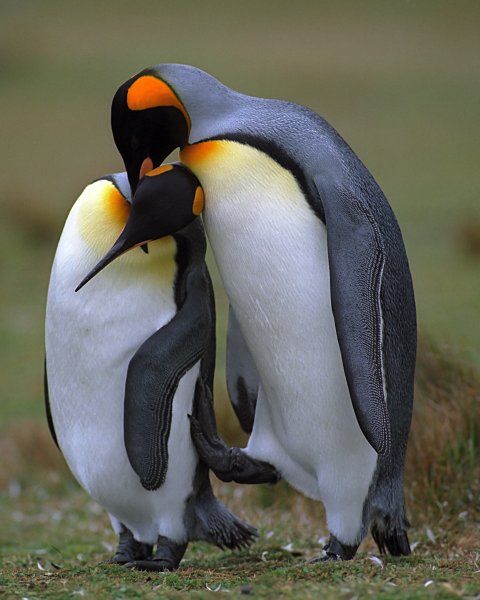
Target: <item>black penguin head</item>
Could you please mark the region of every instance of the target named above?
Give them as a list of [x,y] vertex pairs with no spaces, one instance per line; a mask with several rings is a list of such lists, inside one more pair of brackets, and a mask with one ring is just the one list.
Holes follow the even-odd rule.
[[157,64],[142,71],[123,84],[116,93],[112,103],[111,121],[114,140],[123,159],[133,193],[139,181],[146,171],[161,165],[170,152],[191,142],[217,137],[225,129],[219,125],[221,119],[226,119],[226,123],[230,123],[230,115],[235,106],[243,106],[244,96],[235,92],[201,69],[187,65],[175,64]]
[[162,79],[155,67],[144,70],[127,81],[117,91],[112,102],[111,123],[114,140],[124,161],[132,191],[135,192],[139,181],[146,172],[161,164],[171,151],[186,144],[191,124],[189,115],[182,102],[171,86]]
[[196,218],[202,212],[204,205],[204,194],[199,182],[190,170],[180,164],[167,164],[159,167],[146,174],[141,180],[132,201],[131,210],[126,224],[119,237],[107,254],[102,258],[77,287],[75,291],[79,290],[91,279],[116,258],[133,248],[140,246],[145,250],[148,242],[153,241],[176,232],[183,228]]

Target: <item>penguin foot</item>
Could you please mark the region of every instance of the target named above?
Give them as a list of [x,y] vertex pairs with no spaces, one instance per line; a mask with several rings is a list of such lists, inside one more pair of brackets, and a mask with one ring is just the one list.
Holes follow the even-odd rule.
[[358,548],[359,544],[354,545],[352,546],[341,543],[335,536],[331,534],[329,540],[323,549],[326,554],[325,558],[328,560],[351,560],[354,556]]
[[253,484],[264,483],[277,483],[281,478],[275,467],[266,462],[252,458],[239,448],[229,448],[215,430],[205,431],[198,420],[189,414],[192,440],[201,459],[222,481]]
[[325,554],[322,556],[308,562],[313,563],[330,561],[345,560],[350,560],[354,557],[359,545],[349,546],[341,543],[335,536],[331,535],[329,540],[323,549]]
[[160,572],[176,570],[187,548],[187,543],[179,544],[163,536],[159,536],[157,542],[157,548],[154,556],[145,560],[134,560],[125,564],[126,567],[142,571],[155,571]]
[[108,562],[110,563],[124,565],[132,562],[132,561],[149,559],[152,556],[153,546],[148,544],[142,543],[135,540],[131,531],[124,527],[119,536],[119,542],[115,554]]
[[140,571],[153,571],[160,572],[173,571],[177,569],[178,565],[173,564],[171,561],[153,558],[149,560],[140,560],[134,561],[124,564],[125,567]]
[[321,562],[338,561],[342,560],[338,555],[334,555],[326,554],[328,555],[321,556],[308,561],[308,564],[315,564]]

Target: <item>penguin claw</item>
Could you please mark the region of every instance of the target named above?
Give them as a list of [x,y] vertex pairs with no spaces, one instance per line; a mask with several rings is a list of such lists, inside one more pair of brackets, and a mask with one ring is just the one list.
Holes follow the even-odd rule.
[[163,572],[176,570],[177,568],[172,562],[164,559],[155,559],[153,558],[148,560],[138,560],[129,562],[124,564],[125,567],[135,570],[142,571]]
[[217,476],[221,480],[227,482],[234,481],[238,483],[276,483],[282,478],[274,466],[264,461],[254,459],[246,454],[242,449],[234,447],[229,448],[217,434],[213,439],[202,430],[200,423],[195,417],[189,415],[192,439],[200,457]]
[[325,562],[338,561],[342,560],[340,556],[331,554],[325,554],[327,555],[317,557],[308,561],[307,560],[307,564],[316,564],[321,562]]

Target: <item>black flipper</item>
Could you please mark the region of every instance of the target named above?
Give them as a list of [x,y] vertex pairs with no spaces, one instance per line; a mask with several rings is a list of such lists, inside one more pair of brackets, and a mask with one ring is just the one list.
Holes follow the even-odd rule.
[[196,385],[201,387],[199,396],[204,399],[198,409],[198,418],[190,416],[192,439],[200,457],[222,481],[228,482],[233,481],[240,483],[275,483],[280,480],[280,476],[276,469],[269,463],[249,457],[241,448],[229,448],[218,434],[213,409],[210,390],[206,387],[200,379]]
[[232,307],[230,305],[229,312],[227,342],[226,365],[227,387],[231,402],[242,429],[247,433],[252,433],[259,383],[259,375],[249,350],[244,339]]
[[55,430],[51,413],[49,400],[48,379],[47,375],[46,358],[44,360],[44,397],[46,416],[49,430],[54,441],[58,448],[59,447]]
[[317,176],[315,181],[325,213],[330,273],[332,308],[347,381],[354,409],[360,428],[376,452],[381,455],[389,454],[391,444],[391,432],[385,392],[386,386],[382,351],[383,343],[383,323],[381,297],[382,277],[386,258],[381,230],[367,202],[354,196],[349,190],[333,181],[328,175]]
[[124,430],[126,449],[131,465],[140,478],[142,485],[149,490],[158,489],[164,481],[168,465],[168,443],[172,414],[172,401],[180,379],[197,362],[202,358],[211,340],[212,316],[210,310],[208,288],[209,282],[205,277],[203,268],[195,268],[187,274],[185,301],[172,320],[143,343],[130,362],[127,375],[125,394]]

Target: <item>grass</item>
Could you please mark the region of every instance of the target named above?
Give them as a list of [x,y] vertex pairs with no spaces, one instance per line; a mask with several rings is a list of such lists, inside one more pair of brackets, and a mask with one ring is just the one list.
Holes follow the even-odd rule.
[[[58,598],[74,597],[99,598],[181,598],[188,592],[190,597],[201,598],[221,597],[230,592],[240,595],[252,595],[256,597],[317,598],[320,592],[325,599],[361,597],[367,594],[376,598],[429,598],[478,597],[478,581],[473,570],[479,567],[478,558],[463,555],[451,560],[438,560],[418,557],[396,561],[389,559],[378,563],[367,556],[349,564],[305,564],[304,558],[296,557],[277,547],[264,546],[261,551],[205,559],[204,549],[198,547],[195,557],[186,560],[178,572],[157,576],[127,571],[120,567],[99,564],[92,568],[67,557],[58,557],[54,550],[50,550],[56,561],[49,562],[45,554],[30,557],[23,564],[24,569],[15,580],[15,596],[9,596],[9,586],[3,588],[4,598],[17,597],[17,593],[29,598],[41,597]],[[81,547],[82,557],[86,558],[89,550]],[[90,552],[89,559],[99,559]]]
[[314,598],[319,596],[330,598],[370,595],[381,598],[431,597],[478,597],[480,561],[478,538],[472,539],[472,521],[466,516],[457,521],[455,537],[437,527],[414,529],[411,537],[416,547],[413,556],[404,559],[378,558],[371,541],[364,544],[356,560],[350,563],[308,564],[308,560],[315,557],[320,550],[318,530],[312,532],[312,520],[320,511],[300,497],[289,495],[287,503],[276,501],[259,511],[257,493],[239,487],[233,492],[225,486],[218,486],[217,492],[237,510],[253,520],[262,517],[261,539],[248,551],[222,552],[202,544],[191,544],[178,572],[160,575],[139,573],[103,563],[111,554],[115,541],[103,513],[73,483],[50,476],[42,483],[29,484],[25,494],[13,488],[8,499],[2,499],[2,508],[11,511],[12,523],[1,531],[7,544],[3,550],[0,590],[2,597],[55,598],[73,597],[150,598],[158,597],[175,598],[186,591],[199,598],[210,597],[212,593],[253,593],[257,597]]
[[[260,538],[249,551],[223,552],[201,543],[191,544],[178,572],[160,575],[136,573],[104,563],[111,555],[116,541],[105,514],[72,480],[44,425],[33,422],[13,425],[4,436],[0,448],[3,460],[0,476],[0,513],[10,516],[1,522],[2,546],[0,553],[0,591],[5,597],[52,598],[74,597],[151,598],[157,597],[176,598],[186,591],[198,598],[230,592],[260,597],[315,598],[362,597],[369,594],[379,598],[467,597],[478,598],[480,593],[480,416],[479,377],[476,372],[429,344],[422,344],[418,368],[415,412],[407,462],[407,503],[413,526],[410,535],[414,553],[410,557],[398,559],[380,557],[371,538],[367,538],[353,563],[313,564],[307,562],[319,555],[327,535],[322,507],[294,492],[286,485],[249,487],[215,483],[216,492],[237,514],[260,527]],[[238,428],[230,428],[230,437],[239,442]]]
[[407,479],[410,483],[411,499],[415,514],[419,511],[418,500],[430,509],[430,516],[438,523],[453,518],[470,506],[479,515],[480,481],[480,381],[478,373],[473,367],[465,365],[458,356],[451,355],[427,343],[420,345],[416,382],[416,399],[407,459]]
[[[178,572],[166,574],[145,574],[102,563],[109,557],[114,541],[104,519],[100,518],[96,505],[92,505],[79,491],[69,490],[68,499],[50,501],[44,487],[38,486],[30,497],[30,504],[19,503],[13,514],[17,527],[21,527],[24,534],[31,532],[32,537],[19,547],[18,540],[11,540],[8,557],[3,561],[0,588],[3,597],[56,598],[83,596],[89,598],[147,598],[160,597],[175,598],[187,590],[194,598],[210,597],[213,592],[253,593],[256,597],[315,598],[361,597],[365,594],[379,598],[436,597],[478,597],[480,561],[478,545],[446,544],[443,535],[437,528],[429,529],[429,538],[424,532],[414,531],[412,538],[417,545],[413,556],[401,559],[381,558],[371,552],[371,545],[361,551],[354,562],[329,564],[306,562],[320,551],[318,541],[304,531],[278,531],[276,525],[291,521],[291,511],[272,508],[263,510],[263,520],[275,527],[272,534],[263,526],[261,539],[252,549],[235,553],[218,551],[202,544],[191,544]],[[462,521],[456,535],[469,535],[470,524]],[[49,535],[41,534],[47,526]]]
[[[480,244],[478,118],[480,75],[478,70],[480,5],[473,1],[424,0],[414,3],[370,0],[247,2],[234,4],[212,0],[208,7],[190,1],[164,6],[153,0],[69,3],[47,0],[41,3],[4,2],[0,8],[0,95],[2,151],[0,242],[2,292],[0,296],[0,592],[1,598],[112,598],[203,597],[253,593],[256,597],[355,598],[480,597],[480,401],[479,250]],[[105,514],[77,487],[52,443],[44,421],[42,391],[44,306],[51,260],[66,213],[83,186],[101,174],[122,169],[109,132],[109,103],[117,85],[142,67],[160,61],[195,63],[241,91],[267,97],[280,97],[308,105],[326,117],[342,133],[372,171],[389,198],[403,230],[413,272],[423,342],[419,354],[415,410],[406,471],[406,487],[414,553],[410,558],[373,560],[377,549],[369,538],[352,564],[307,564],[320,550],[325,534],[323,509],[282,484],[277,488],[216,485],[216,491],[233,510],[261,528],[260,540],[247,552],[222,552],[200,543],[191,545],[178,572],[159,576],[135,573],[105,563],[115,542]],[[244,443],[225,395],[223,359],[226,301],[216,276],[219,342],[216,405],[221,430],[229,442]]]

